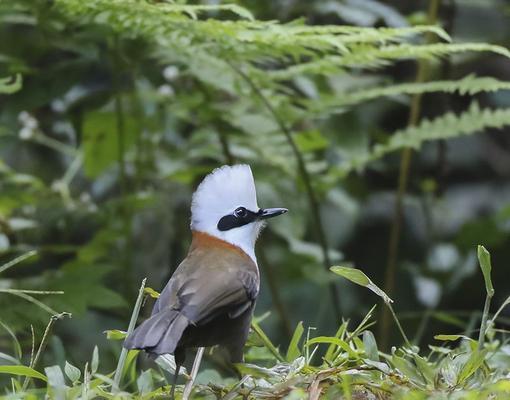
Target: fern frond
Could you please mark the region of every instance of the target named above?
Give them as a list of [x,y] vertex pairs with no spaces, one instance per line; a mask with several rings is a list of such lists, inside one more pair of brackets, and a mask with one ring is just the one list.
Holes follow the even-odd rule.
[[462,95],[473,95],[482,92],[494,92],[500,90],[510,90],[510,81],[503,81],[490,77],[477,77],[474,75],[469,75],[464,78],[456,81],[449,80],[425,82],[426,83],[413,83],[395,84],[384,87],[377,87],[338,94],[334,96],[329,96],[320,100],[307,101],[306,103],[309,109],[316,112],[330,112],[332,108],[351,106],[367,101],[373,100],[382,97],[400,96],[404,94],[409,95],[435,92],[458,93]]
[[240,6],[236,4],[228,4],[206,5],[184,5],[176,4],[160,3],[156,5],[164,12],[186,14],[191,18],[195,20],[198,18],[198,14],[202,12],[213,11],[228,11],[242,18],[246,19],[250,21],[254,21],[254,18],[251,12],[245,8]]
[[397,28],[363,28],[347,26],[299,26],[275,24],[263,29],[242,32],[239,39],[246,42],[254,42],[269,45],[284,43],[291,45],[299,43],[306,46],[320,49],[323,44],[328,44],[333,47],[338,47],[346,51],[348,45],[364,43],[372,43],[380,45],[386,43],[398,43],[418,35],[426,33],[432,33],[449,42],[451,39],[445,31],[439,27],[435,26],[421,26]]
[[378,48],[371,46],[361,46],[354,48],[352,52],[342,56],[336,55],[327,56],[322,59],[291,66],[285,69],[272,72],[271,75],[274,79],[285,80],[290,79],[298,75],[307,74],[325,74],[334,72],[335,70],[340,71],[346,68],[356,68],[373,69],[383,67],[396,60],[415,59],[432,59],[458,53],[471,52],[492,52],[510,58],[510,51],[501,46],[484,43],[434,43],[436,44],[420,45],[404,44],[384,46]]
[[501,128],[510,124],[510,108],[504,109],[481,109],[476,102],[473,102],[468,110],[458,115],[450,112],[431,120],[426,119],[416,126],[397,131],[389,140],[386,144],[378,144],[368,153],[353,157],[338,167],[334,173],[341,177],[353,170],[361,170],[369,163],[378,159],[390,153],[403,148],[408,148],[419,149],[422,144],[427,141],[443,139],[449,139],[465,135],[470,135],[484,130],[490,128]]
[[[218,56],[228,54],[229,59],[241,58],[245,61],[259,62],[265,59],[289,62],[289,58],[296,60],[306,57],[310,60],[322,59],[325,54],[341,54],[352,53],[353,49],[361,45],[378,46],[391,43],[401,43],[415,36],[427,33],[432,33],[445,40],[450,39],[446,32],[437,26],[421,26],[397,28],[363,28],[347,26],[314,26],[300,25],[296,23],[283,24],[273,21],[254,21],[252,15],[245,9],[234,4],[210,5],[186,5],[163,3],[156,3],[140,0],[56,0],[55,7],[71,18],[72,22],[93,23],[106,25],[118,33],[130,37],[141,37],[155,44],[157,48],[165,47],[170,53],[181,54],[196,45],[207,45],[208,52]],[[207,11],[229,11],[246,19],[232,21],[211,19],[203,20],[196,20],[199,14]]]

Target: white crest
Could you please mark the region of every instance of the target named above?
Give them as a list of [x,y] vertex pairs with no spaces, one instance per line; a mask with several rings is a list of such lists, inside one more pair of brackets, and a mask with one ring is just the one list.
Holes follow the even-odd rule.
[[232,166],[223,166],[216,169],[204,178],[193,195],[191,209],[191,229],[206,233],[235,245],[239,247],[250,256],[255,263],[254,245],[263,223],[258,221],[239,227],[224,231],[220,231],[217,226],[219,221],[222,217],[233,213],[236,208],[243,207],[251,211],[257,212],[259,208],[257,204],[255,184],[250,165],[236,165]]

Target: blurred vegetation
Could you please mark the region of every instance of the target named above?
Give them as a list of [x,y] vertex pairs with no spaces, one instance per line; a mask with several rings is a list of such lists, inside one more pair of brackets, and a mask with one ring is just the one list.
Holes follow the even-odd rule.
[[[38,366],[89,364],[89,375],[97,372],[96,344],[100,350],[102,372],[114,370],[120,350],[119,342],[106,340],[103,330],[125,329],[142,279],[159,291],[186,253],[189,242],[189,200],[196,184],[216,166],[241,162],[252,165],[261,205],[288,207],[291,213],[269,225],[256,248],[264,283],[256,311],[266,335],[281,349],[286,348],[300,320],[310,336],[338,336],[359,355],[347,354],[357,367],[368,364],[359,354],[370,353],[374,362],[379,362],[365,315],[369,314],[380,323],[370,327],[384,352],[403,341],[382,303],[375,316],[373,295],[337,278],[329,269],[332,265],[354,265],[372,278],[395,302],[393,307],[412,345],[427,349],[437,331],[477,337],[485,292],[475,256],[478,242],[490,249],[494,262],[495,308],[503,304],[510,290],[504,265],[510,257],[510,141],[505,131],[510,123],[509,11],[505,1],[448,0],[379,2],[374,0],[312,1],[241,1],[227,4],[130,0],[7,0],[0,3],[0,261],[0,364],[30,363],[31,343],[40,343],[50,316],[55,315]],[[450,383],[472,385],[468,378],[500,377],[478,352],[502,350],[504,334],[501,343],[493,336],[483,349],[467,339],[449,357],[446,349],[432,351],[460,361]],[[414,372],[399,363],[372,366],[390,380],[395,367],[408,379]],[[331,369],[344,365],[343,343],[329,352]],[[255,346],[246,354],[249,362],[275,361]],[[418,366],[418,354],[406,347],[399,349]],[[293,363],[306,352],[294,350],[284,361]],[[495,357],[508,371],[505,349]],[[222,363],[213,354],[207,361],[221,371]],[[508,314],[502,309],[497,323],[508,324]],[[300,368],[314,364],[307,352]],[[132,363],[130,384],[138,380]],[[427,379],[418,386],[432,385],[429,369]],[[347,330],[361,323],[361,328],[350,335]],[[475,366],[468,372],[465,357]],[[341,317],[352,320],[348,329]]]

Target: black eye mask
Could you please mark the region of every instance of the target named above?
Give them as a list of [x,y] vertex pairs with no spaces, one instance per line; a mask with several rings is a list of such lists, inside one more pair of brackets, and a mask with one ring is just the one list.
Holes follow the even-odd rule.
[[218,230],[222,231],[226,231],[235,228],[243,226],[253,222],[257,219],[262,215],[263,210],[260,210],[257,212],[250,211],[243,207],[238,207],[233,213],[223,216],[219,221],[217,225]]

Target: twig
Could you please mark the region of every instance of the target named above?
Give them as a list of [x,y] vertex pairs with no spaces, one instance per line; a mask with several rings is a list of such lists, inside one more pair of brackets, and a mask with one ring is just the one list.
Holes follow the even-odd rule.
[[384,303],[386,304],[398,328],[402,336],[407,347],[411,348],[411,344],[408,339],[399,321],[393,308],[389,302]]
[[183,400],[188,400],[192,390],[193,386],[193,384],[197,376],[198,372],[204,352],[205,348],[204,347],[200,347],[197,352],[195,358],[190,375],[190,379],[189,380],[186,384],[183,392],[182,399]]
[[52,315],[58,314],[58,312],[53,309],[35,298],[21,291],[17,291],[13,289],[0,289],[0,293],[6,293],[14,295],[24,299],[38,306],[47,312]]
[[27,252],[0,266],[0,273],[4,272],[8,269],[35,255],[37,254],[37,250],[32,250]]
[[[144,290],[147,278],[144,278],[142,281],[137,299],[135,303],[128,328],[127,333],[127,338],[134,330],[135,326],[140,310],[144,294]],[[119,391],[119,387],[128,351],[129,350],[123,347],[119,359],[115,373],[112,388],[112,393],[115,393]]]
[[[320,215],[319,204],[312,184],[310,175],[308,171],[303,157],[296,143],[293,138],[292,133],[271,103],[255,83],[245,72],[229,61],[226,61],[229,65],[239,76],[243,78],[262,102],[271,115],[285,137],[291,148],[297,162],[299,172],[304,184],[307,195],[310,208],[313,217],[314,225],[318,241],[322,252],[324,268],[328,271],[332,264],[329,256],[328,247]],[[330,283],[329,286],[333,303],[333,308],[337,319],[340,320],[339,295],[336,287],[334,283]]]
[[11,289],[8,288],[4,289],[0,289],[0,292],[7,293],[16,294],[16,293],[37,294],[48,295],[52,294],[60,295],[66,293],[63,291],[45,291],[37,290],[17,289]]
[[119,168],[120,176],[121,191],[124,195],[126,192],[126,179],[125,156],[125,142],[124,115],[121,96],[119,90],[120,90],[119,85],[118,78],[115,78],[115,89],[114,104],[116,120],[116,124],[118,159]]
[[[50,320],[46,327],[40,344],[37,351],[30,364],[31,369],[32,367],[34,370],[46,345],[51,329],[53,325],[56,321],[64,318],[65,317],[71,317],[72,315],[66,312],[62,312],[51,316]],[[25,391],[31,378],[30,377],[26,377],[23,384],[22,391],[23,392]]]

